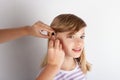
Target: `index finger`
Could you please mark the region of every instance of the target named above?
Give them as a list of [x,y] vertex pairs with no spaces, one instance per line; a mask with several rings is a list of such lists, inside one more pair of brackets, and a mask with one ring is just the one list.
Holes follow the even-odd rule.
[[48,48],[51,49],[49,48],[53,48],[53,44],[54,46],[53,41],[54,40],[50,40],[48,44]]
[[51,27],[47,26],[44,26],[43,30],[44,30],[50,33],[54,32],[54,31]]

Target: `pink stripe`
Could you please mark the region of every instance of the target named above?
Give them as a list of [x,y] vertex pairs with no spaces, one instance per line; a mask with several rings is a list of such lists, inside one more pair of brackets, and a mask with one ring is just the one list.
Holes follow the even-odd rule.
[[[80,77],[80,78],[78,79],[80,80],[86,78],[84,76],[80,75],[77,75],[72,78],[74,79]],[[83,76],[81,77],[79,76]]]
[[[58,80],[65,76],[65,74],[62,75],[55,80]],[[59,75],[58,74],[58,76],[59,76]]]
[[81,73],[82,74],[80,70],[78,70],[78,71],[73,73],[68,76],[67,77],[67,78],[73,76],[71,75],[75,75],[77,73]]

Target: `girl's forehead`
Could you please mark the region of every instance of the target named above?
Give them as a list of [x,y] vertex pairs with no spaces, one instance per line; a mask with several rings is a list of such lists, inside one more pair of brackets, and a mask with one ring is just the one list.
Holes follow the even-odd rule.
[[76,31],[75,35],[80,34],[85,34],[85,28],[80,29],[77,33]]
[[[85,33],[85,28],[81,28],[79,31],[74,34],[71,35],[84,35]],[[57,33],[57,36],[61,36],[70,35],[68,34],[72,31],[66,31],[68,32],[63,32]]]

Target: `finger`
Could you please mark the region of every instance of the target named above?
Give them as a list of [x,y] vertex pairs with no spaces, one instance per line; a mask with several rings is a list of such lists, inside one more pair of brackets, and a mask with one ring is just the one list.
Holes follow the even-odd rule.
[[37,23],[40,27],[37,28],[41,29],[42,28],[44,30],[51,33],[52,32],[54,32],[54,30],[46,24],[42,23],[44,22],[38,21]]
[[42,25],[40,24],[44,25],[45,24],[41,21],[38,21],[34,24],[40,25],[38,24]]
[[53,30],[49,27],[44,26],[43,30],[49,32],[47,33],[51,33],[55,31]]
[[50,38],[50,36],[41,34],[42,35],[40,35],[37,37],[44,38]]
[[48,35],[47,31],[41,30],[40,29],[40,34],[43,35]]
[[54,41],[55,41],[55,36],[51,36],[50,39]]
[[49,34],[41,33],[41,31],[39,35],[38,33],[39,37],[44,38],[49,38],[54,41],[56,37],[55,32],[53,36],[53,34]]
[[53,40],[50,40],[48,46],[49,50],[51,48],[53,48]]
[[44,30],[40,30],[40,34],[44,36],[47,36],[52,37],[50,36],[55,35],[55,32],[51,31],[51,33],[47,31],[45,31],[45,28]]
[[54,35],[55,37],[55,32],[49,33],[48,33],[45,31],[41,30],[40,33],[41,34],[37,34],[43,37],[51,38],[50,37],[52,38]]
[[57,38],[55,41],[55,49],[59,49],[60,42]]
[[60,47],[59,47],[61,51],[62,49],[62,44],[60,42]]

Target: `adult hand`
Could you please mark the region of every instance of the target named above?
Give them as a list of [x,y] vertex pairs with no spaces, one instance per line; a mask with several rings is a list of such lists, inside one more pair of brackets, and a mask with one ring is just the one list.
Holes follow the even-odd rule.
[[50,33],[54,32],[54,30],[48,26],[49,25],[42,23],[44,22],[39,21],[37,22],[36,23],[31,26],[33,27],[29,27],[30,29],[29,30],[29,34],[33,36],[44,38],[51,38],[49,37],[51,36],[46,33]]

